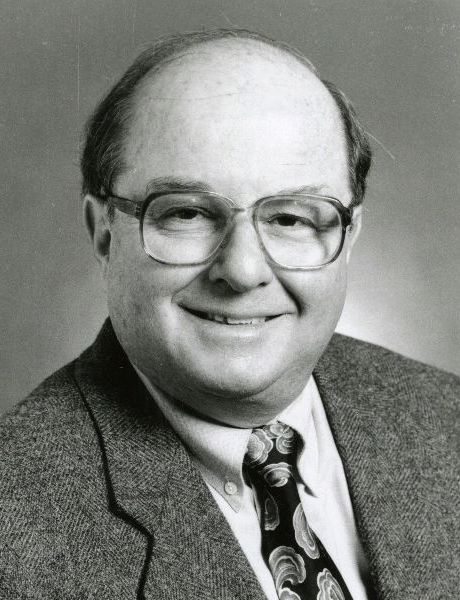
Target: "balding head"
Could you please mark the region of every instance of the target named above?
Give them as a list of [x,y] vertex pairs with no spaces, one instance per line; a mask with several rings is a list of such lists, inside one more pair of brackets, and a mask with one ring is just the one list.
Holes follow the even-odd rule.
[[[271,65],[270,71],[276,70],[276,65],[283,65],[295,73],[316,73],[314,66],[294,48],[255,32],[239,29],[219,29],[210,31],[182,34],[163,38],[143,52],[99,105],[88,123],[85,147],[82,156],[83,192],[103,196],[112,190],[115,182],[126,167],[124,157],[124,143],[129,135],[135,101],[144,86],[176,62],[176,70],[184,60],[192,60],[204,54],[210,57],[212,53],[217,64],[232,55],[244,70],[247,66],[244,57],[257,55]],[[341,122],[347,147],[348,175],[353,204],[359,204],[363,198],[367,173],[370,167],[371,155],[369,144],[348,100],[332,83],[322,81],[334,100],[341,116]],[[249,86],[251,68],[247,70]]]
[[[347,147],[339,110],[327,88],[313,72],[284,51],[253,40],[227,39],[204,43],[174,57],[159,72],[144,78],[134,94],[132,116],[124,144],[123,194],[128,188],[144,195],[146,190],[137,189],[136,182],[147,181],[149,172],[164,177],[171,175],[204,181],[220,192],[231,196],[245,194],[268,195],[277,189],[278,182],[283,179],[302,182],[306,180],[319,188],[322,184],[322,172],[308,172],[314,165],[334,164],[333,182],[329,177],[329,194],[338,195],[348,206],[352,197],[347,174]],[[221,164],[226,163],[226,169],[217,169],[209,182],[211,166]],[[306,155],[317,160],[304,161]],[[239,188],[244,181],[244,190]]]

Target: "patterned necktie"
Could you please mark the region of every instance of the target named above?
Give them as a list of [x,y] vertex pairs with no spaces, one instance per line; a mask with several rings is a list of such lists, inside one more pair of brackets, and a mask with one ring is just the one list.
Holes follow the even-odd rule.
[[244,461],[245,469],[256,492],[260,504],[262,536],[262,553],[273,577],[279,600],[353,600],[334,562],[308,524],[301,504],[294,476],[297,436],[290,426],[277,422],[260,428],[254,429],[250,437]]

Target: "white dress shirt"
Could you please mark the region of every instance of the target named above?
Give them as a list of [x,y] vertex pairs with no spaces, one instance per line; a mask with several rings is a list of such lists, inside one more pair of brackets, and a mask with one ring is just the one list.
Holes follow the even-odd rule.
[[[293,428],[301,438],[301,448],[297,462],[299,495],[308,523],[326,548],[342,575],[354,600],[367,600],[364,582],[368,574],[367,564],[357,531],[343,468],[314,379],[311,377],[302,393],[292,404],[278,415],[277,419]],[[184,443],[240,545],[256,575],[265,594],[269,600],[278,600],[273,580],[261,552],[261,531],[258,513],[259,509],[251,487],[243,478],[242,466],[251,429],[241,429],[208,421],[186,410],[155,387],[136,369],[139,375],[166,418]]]

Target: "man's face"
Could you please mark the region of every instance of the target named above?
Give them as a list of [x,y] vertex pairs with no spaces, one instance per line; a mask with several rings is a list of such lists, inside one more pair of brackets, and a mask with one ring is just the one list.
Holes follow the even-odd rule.
[[[198,266],[173,266],[157,263],[145,254],[139,241],[138,220],[119,212],[110,226],[111,248],[105,257],[108,286],[109,313],[119,339],[132,362],[157,386],[193,409],[212,418],[238,426],[258,425],[277,414],[298,395],[334,331],[345,298],[347,257],[352,242],[348,234],[341,256],[332,264],[313,271],[287,270],[269,263],[260,246],[248,215],[239,214],[227,244],[212,262]],[[155,178],[200,181],[245,209],[261,197],[309,186],[323,195],[334,196],[347,205],[351,199],[348,182],[346,146],[338,111],[330,95],[316,77],[292,60],[253,43],[223,42],[198,47],[190,54],[171,63],[161,74],[144,83],[136,98],[137,106],[126,144],[125,160],[127,168],[113,191],[118,195],[141,200],[146,196],[148,183]],[[226,324],[218,320],[196,316],[196,312],[244,321],[256,317],[257,323]]]

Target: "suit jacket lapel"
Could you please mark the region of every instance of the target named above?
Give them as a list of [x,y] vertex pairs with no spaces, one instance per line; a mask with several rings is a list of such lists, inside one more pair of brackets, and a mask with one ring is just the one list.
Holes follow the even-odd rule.
[[[437,472],[430,466],[443,464],[446,455],[441,436],[436,435],[436,419],[428,399],[420,395],[415,398],[407,379],[407,371],[402,371],[399,361],[393,353],[381,350],[378,361],[368,345],[358,343],[341,336],[335,336],[315,369],[315,377],[344,467],[359,532],[369,563],[372,580],[379,597],[415,600],[426,597],[430,579],[426,573],[427,566],[433,563],[431,551],[421,532],[425,527],[429,527],[435,498],[436,481],[427,479],[426,472]],[[442,523],[442,513],[449,514],[452,499],[436,498],[438,524]],[[435,578],[439,581],[442,575],[437,572]],[[418,419],[420,426],[414,429]]]
[[[171,470],[165,493],[165,499],[161,521],[155,536],[156,540],[147,590],[156,590],[159,597],[166,599],[185,598],[211,600],[221,597],[230,600],[244,599],[251,600],[263,600],[265,597],[254,574],[229,526],[199,474],[183,449],[176,454],[175,468]],[[169,580],[165,582],[164,575],[166,571],[170,574]]]
[[139,599],[144,592],[147,598],[200,598],[212,600],[225,594],[226,599],[263,599],[264,595],[239,545],[201,477],[192,464],[185,449],[148,394],[118,343],[110,323],[107,321],[96,342],[77,362],[75,376],[86,402],[99,438],[107,488],[108,507],[110,511],[139,529],[146,537],[146,560],[143,573],[139,574]]

